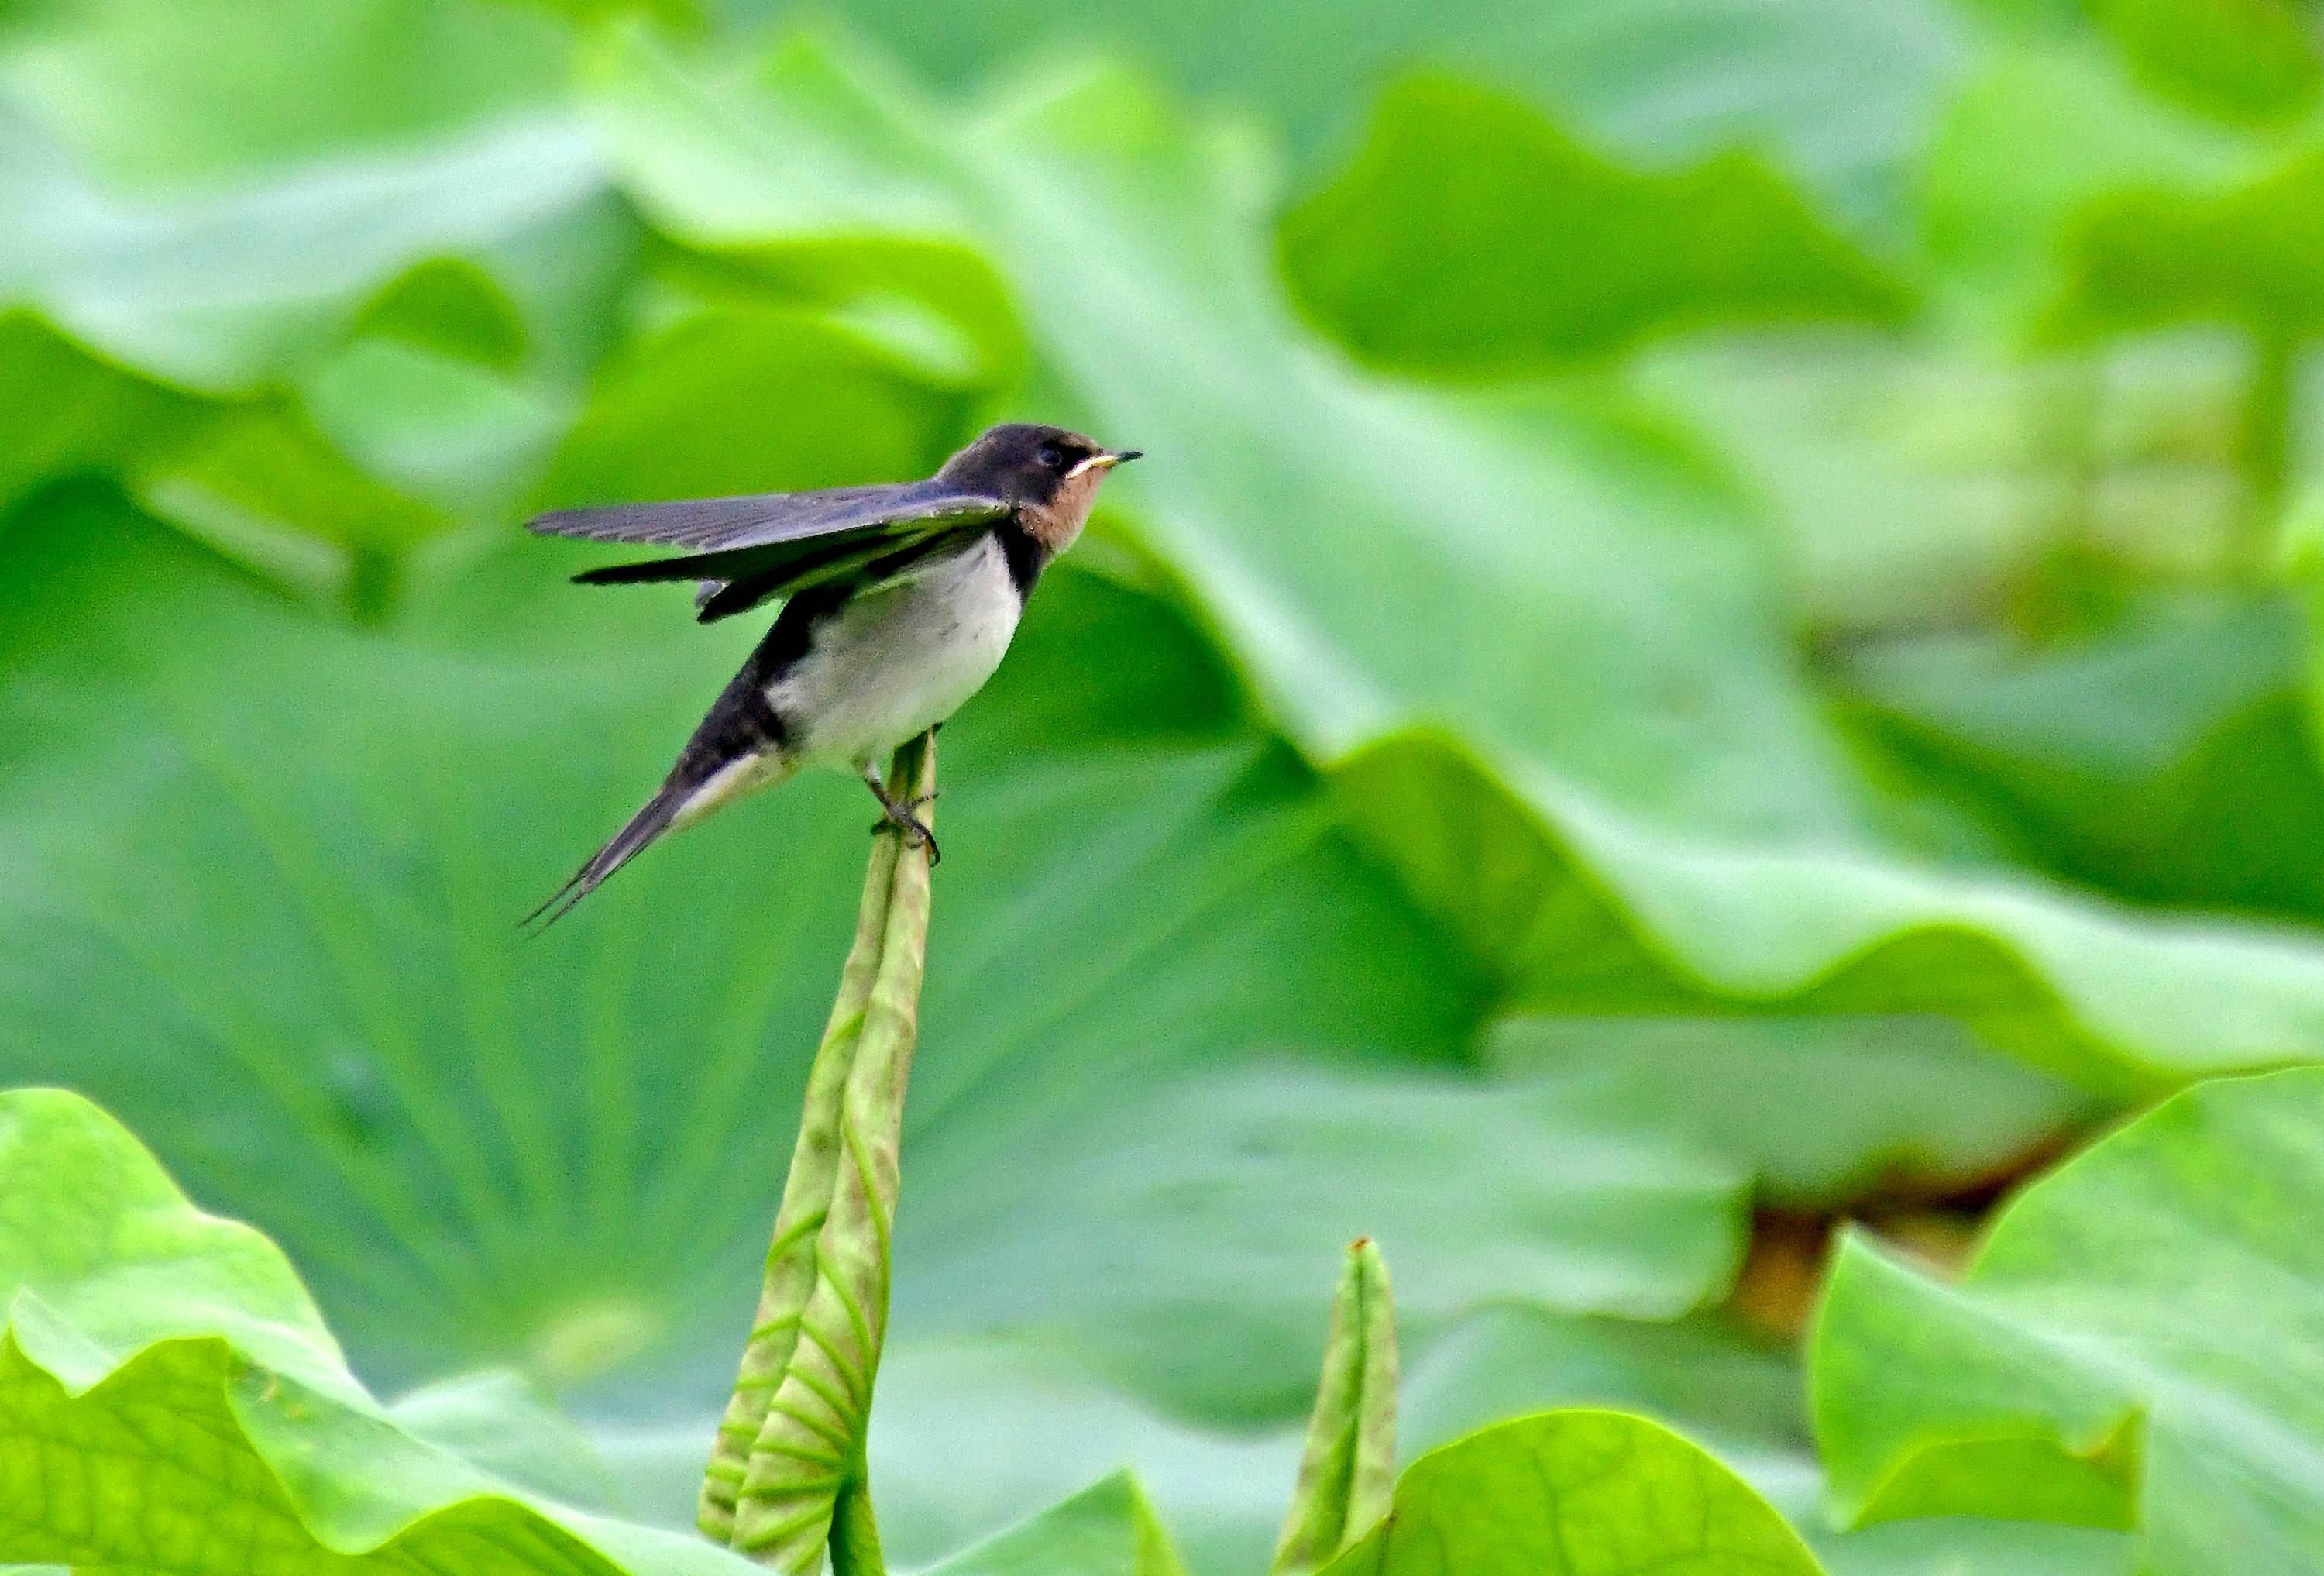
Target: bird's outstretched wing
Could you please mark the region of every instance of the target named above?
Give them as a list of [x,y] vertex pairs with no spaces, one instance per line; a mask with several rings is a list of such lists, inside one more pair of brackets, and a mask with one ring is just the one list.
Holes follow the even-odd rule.
[[1010,512],[1006,502],[931,482],[622,505],[549,512],[528,522],[534,532],[602,541],[657,545],[687,549],[680,557],[593,569],[574,577],[582,584],[614,584],[693,580],[707,584],[698,616],[705,623],[742,612],[766,600],[859,572],[877,560],[954,531],[982,527]]

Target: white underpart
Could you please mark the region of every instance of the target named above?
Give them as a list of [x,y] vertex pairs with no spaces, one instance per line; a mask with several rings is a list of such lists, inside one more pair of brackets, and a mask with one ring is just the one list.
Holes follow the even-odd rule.
[[689,795],[672,817],[671,830],[684,830],[726,804],[789,777],[795,765],[777,753],[741,756],[724,766]]
[[794,730],[794,749],[803,760],[858,767],[880,761],[899,744],[946,719],[981,688],[999,666],[1012,637],[1022,606],[998,539],[988,533],[963,550],[922,564],[874,593],[859,594],[816,627],[813,648],[768,693],[770,703]]

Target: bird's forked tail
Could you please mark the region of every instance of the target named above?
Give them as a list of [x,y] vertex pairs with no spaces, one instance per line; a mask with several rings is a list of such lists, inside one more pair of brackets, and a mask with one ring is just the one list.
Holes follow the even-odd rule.
[[520,923],[540,934],[568,912],[613,873],[669,830],[690,795],[692,785],[674,781],[666,784],[559,889]]

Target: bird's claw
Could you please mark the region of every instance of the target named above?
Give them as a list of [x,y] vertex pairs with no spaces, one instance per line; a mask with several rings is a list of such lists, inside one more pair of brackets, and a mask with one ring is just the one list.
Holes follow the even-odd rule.
[[937,795],[931,793],[906,801],[890,802],[883,798],[884,815],[869,828],[875,836],[885,831],[894,831],[911,847],[925,847],[928,852],[931,869],[941,862],[941,850],[932,831],[914,812],[918,806],[933,804]]

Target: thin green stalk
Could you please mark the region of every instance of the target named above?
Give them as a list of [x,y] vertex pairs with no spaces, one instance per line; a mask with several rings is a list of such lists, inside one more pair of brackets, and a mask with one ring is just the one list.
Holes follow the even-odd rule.
[[[865,1479],[864,1441],[888,1311],[890,1248],[899,1189],[902,1111],[916,1036],[929,904],[928,852],[883,835],[875,848],[856,937],[810,1086],[789,1184],[779,1217],[761,1313],[704,1490],[703,1528],[769,1567],[798,1576],[820,1571],[828,1548],[837,1576],[882,1576],[879,1541]],[[911,797],[933,794],[936,775],[932,737],[899,750],[888,781]]]
[[833,1576],[885,1576],[879,1531],[872,1512],[866,1477],[859,1471],[837,1501],[829,1542]]
[[1393,1498],[1397,1389],[1398,1378],[1397,1344],[1391,1291],[1383,1258],[1369,1238],[1351,1243],[1333,1308],[1322,1376],[1291,1506],[1285,1519],[1272,1568],[1273,1576],[1309,1576],[1368,1532],[1389,1510]]

